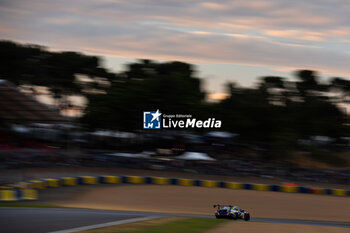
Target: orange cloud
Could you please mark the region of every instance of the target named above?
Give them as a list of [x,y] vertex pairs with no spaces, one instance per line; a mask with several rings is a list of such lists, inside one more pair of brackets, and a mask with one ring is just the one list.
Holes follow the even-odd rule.
[[326,40],[324,33],[316,32],[301,30],[294,30],[290,29],[292,30],[265,30],[264,33],[269,36],[280,37],[286,38],[290,38],[302,40],[314,41],[321,42]]
[[215,3],[211,2],[205,2],[201,4],[203,7],[211,10],[222,10],[227,9],[227,6],[224,4]]

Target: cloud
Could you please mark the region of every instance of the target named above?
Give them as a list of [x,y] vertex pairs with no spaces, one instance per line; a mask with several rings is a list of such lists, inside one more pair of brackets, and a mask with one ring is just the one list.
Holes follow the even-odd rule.
[[325,36],[323,33],[319,32],[314,32],[298,30],[288,29],[290,30],[268,30],[264,31],[265,34],[269,36],[280,37],[296,39],[302,40],[313,41],[321,42],[326,40]]
[[192,0],[138,0],[128,1],[96,0],[80,0],[68,2],[63,0],[50,1],[34,0],[29,2],[13,0],[0,2],[0,17],[1,27],[0,32],[4,39],[13,39],[24,42],[44,44],[55,49],[79,50],[107,56],[145,58],[173,60],[183,60],[193,62],[211,62],[256,65],[279,67],[293,67],[316,69],[331,73],[350,74],[349,61],[350,22],[348,15],[350,8],[348,1],[316,0],[303,1],[273,0],[228,1],[224,0],[215,2]]

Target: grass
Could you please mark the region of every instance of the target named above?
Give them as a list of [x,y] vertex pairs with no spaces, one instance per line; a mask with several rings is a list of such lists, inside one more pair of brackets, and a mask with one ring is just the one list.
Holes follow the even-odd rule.
[[53,205],[49,205],[35,204],[25,203],[19,202],[21,203],[15,202],[0,202],[0,207],[20,207],[37,208],[65,208],[63,207]]
[[85,231],[79,233],[200,233],[215,227],[221,223],[226,222],[215,219],[199,218],[161,218],[157,219],[139,222],[114,226]]

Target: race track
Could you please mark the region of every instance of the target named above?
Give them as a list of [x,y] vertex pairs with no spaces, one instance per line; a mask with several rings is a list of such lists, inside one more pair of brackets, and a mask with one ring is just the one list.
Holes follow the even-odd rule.
[[141,218],[155,216],[150,214],[138,213],[130,213],[114,211],[93,210],[81,209],[50,208],[0,208],[0,232],[5,233],[20,233],[24,232],[29,233],[41,233],[61,231],[79,227],[87,226],[124,220],[136,219],[137,220]]
[[[107,223],[111,222],[116,224],[126,222],[129,220],[143,220],[161,217],[170,217],[177,216],[190,217],[213,218],[213,216],[207,215],[176,214],[172,213],[137,212],[135,211],[111,211],[101,210],[56,208],[0,208],[0,229],[2,233],[18,233],[22,232],[31,233],[58,232],[74,232],[69,229]],[[350,222],[323,221],[309,220],[284,219],[270,218],[254,218],[250,221],[254,222],[275,223],[283,223],[307,225],[320,226],[328,226],[350,228]]]
[[[214,213],[213,204],[236,204],[249,211],[252,217],[251,222],[237,221],[227,221],[227,226],[222,228],[222,233],[233,227],[239,227],[243,230],[251,228],[253,232],[269,233],[278,232],[335,232],[339,233],[348,232],[350,227],[350,214],[348,210],[350,203],[349,197],[337,197],[322,195],[316,195],[257,191],[183,186],[159,185],[118,185],[112,186],[103,185],[99,186],[89,186],[67,187],[43,190],[41,194],[41,200],[32,203],[61,206],[66,208],[0,208],[0,233],[40,233],[45,232],[66,233],[98,227],[162,217],[189,217],[212,218]],[[272,231],[275,227],[277,231]]]
[[250,212],[253,217],[280,219],[297,219],[323,221],[334,221],[345,222],[350,221],[350,214],[349,210],[350,202],[350,198],[346,197],[337,197],[325,195],[318,195],[287,193],[246,190],[182,186],[160,185],[117,185],[115,186],[85,187],[79,192],[67,195],[63,198],[66,188],[51,190],[57,192],[51,197],[44,195],[41,196],[46,200],[43,204],[55,205],[66,207],[98,209],[111,210],[119,210],[149,212],[158,212],[180,214],[188,214],[209,215],[213,213],[213,204],[226,204],[237,205]]

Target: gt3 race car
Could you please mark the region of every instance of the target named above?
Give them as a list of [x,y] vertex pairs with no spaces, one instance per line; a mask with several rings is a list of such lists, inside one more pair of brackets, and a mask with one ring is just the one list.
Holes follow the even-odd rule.
[[250,220],[250,216],[249,212],[245,211],[246,210],[241,209],[237,206],[227,205],[221,205],[217,204],[212,207],[217,208],[215,215],[216,218],[227,218],[235,220],[238,219],[242,219],[246,221],[248,221]]

